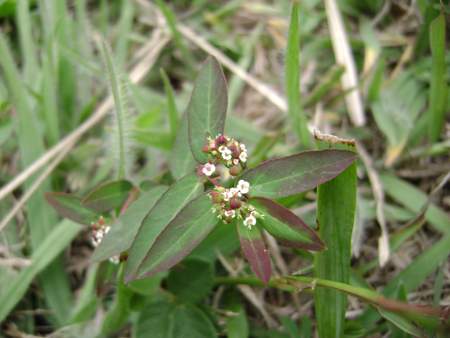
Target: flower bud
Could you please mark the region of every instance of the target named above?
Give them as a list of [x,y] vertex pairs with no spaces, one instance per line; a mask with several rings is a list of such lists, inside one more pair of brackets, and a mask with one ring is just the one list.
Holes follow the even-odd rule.
[[221,145],[225,144],[227,141],[226,137],[223,135],[219,135],[215,140],[216,144],[220,146]]
[[211,191],[210,194],[212,200],[214,204],[221,203],[223,201],[223,197],[222,194],[216,191]]
[[232,198],[234,199],[231,199],[230,204],[230,208],[233,209],[238,209],[240,208],[242,204],[240,200],[236,198]]
[[230,145],[229,148],[231,151],[233,158],[239,158],[240,152],[240,150],[238,146],[234,143]]
[[210,150],[209,145],[205,145],[202,147],[202,151],[205,153],[208,153]]
[[240,174],[242,170],[240,166],[238,165],[234,165],[236,166],[231,167],[229,171],[230,175],[235,176],[239,175]]

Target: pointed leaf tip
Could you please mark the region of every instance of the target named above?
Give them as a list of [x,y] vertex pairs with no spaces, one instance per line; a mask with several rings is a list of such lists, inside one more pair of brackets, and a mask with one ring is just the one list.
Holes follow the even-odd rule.
[[188,120],[188,128],[189,142],[193,156],[198,162],[205,162],[208,156],[201,150],[206,141],[207,136],[215,136],[220,133],[223,133],[225,122],[227,106],[227,86],[225,77],[221,67],[216,59],[210,56],[204,63],[197,77],[187,110]]
[[272,198],[277,198],[289,196],[310,190],[334,178],[347,168],[356,158],[356,154],[351,151],[330,149],[330,150],[307,151],[281,158],[269,160],[262,163],[256,167],[247,171],[243,174],[242,178],[252,183],[252,188],[251,192],[252,196]]
[[275,237],[283,244],[290,247],[313,251],[320,251],[325,249],[325,244],[314,230],[306,224],[300,218],[287,208],[269,199],[260,197],[255,197],[250,199],[251,204],[265,217],[262,220],[262,226],[271,234]]
[[82,224],[89,225],[98,218],[99,215],[93,211],[83,206],[81,202],[81,198],[74,195],[62,192],[46,192],[44,196],[49,204],[56,210],[58,214],[75,222]]

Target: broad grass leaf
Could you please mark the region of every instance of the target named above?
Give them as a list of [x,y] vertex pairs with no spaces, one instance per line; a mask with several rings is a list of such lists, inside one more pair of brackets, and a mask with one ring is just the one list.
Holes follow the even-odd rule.
[[308,151],[285,157],[266,161],[254,168],[247,171],[242,175],[242,179],[250,182],[251,186],[250,194],[254,196],[272,198],[279,198],[288,196],[310,190],[332,179],[347,168],[356,158],[355,152],[340,150],[320,150],[318,151]]
[[227,87],[225,78],[221,67],[215,58],[209,57],[203,65],[197,77],[189,105],[187,111],[188,119],[189,141],[192,153],[195,159],[200,162],[206,162],[207,158],[206,154],[201,151],[206,141],[207,136],[215,137],[218,133],[223,133],[225,123],[227,104]]
[[126,279],[131,280],[135,275],[139,266],[147,254],[154,244],[157,238],[166,227],[175,217],[186,204],[200,194],[202,190],[202,186],[199,181],[196,175],[192,174],[184,177],[175,183],[163,194],[143,220],[140,226],[129,252],[126,268]]
[[[350,271],[351,240],[356,204],[356,165],[353,164],[332,180],[318,187],[317,217],[319,225],[319,235],[326,244],[327,250],[317,253],[314,258],[314,264],[316,277],[340,282],[348,283]],[[334,290],[319,288],[315,289],[315,308],[319,333],[321,337],[339,338],[343,336],[344,319],[347,303],[346,296]]]
[[429,35],[430,43],[430,47],[432,56],[431,83],[430,89],[429,108],[428,114],[429,118],[428,122],[429,126],[429,137],[432,142],[436,141],[440,136],[444,123],[446,114],[449,108],[447,99],[449,88],[447,77],[448,66],[446,64],[446,43],[446,15],[448,18],[448,12],[445,16],[443,11],[438,17],[431,22]]
[[74,195],[61,192],[46,192],[45,195],[47,201],[60,215],[80,224],[90,225],[92,222],[97,220],[99,216],[97,213],[83,206],[81,202],[81,198]]
[[262,233],[258,226],[254,226],[250,229],[241,222],[240,220],[237,224],[239,237],[243,254],[246,258],[255,274],[265,283],[269,282],[271,274],[271,265],[269,252],[266,248],[262,235]]
[[325,245],[315,231],[303,222],[299,217],[283,206],[269,199],[257,197],[250,200],[250,202],[263,216],[261,223],[264,228],[284,245],[296,248],[318,251],[324,249]]
[[133,186],[129,181],[125,180],[118,180],[116,181],[108,182],[97,187],[92,190],[87,196],[83,198],[82,203],[84,206],[89,208],[98,212],[104,212],[119,208],[123,205],[127,198]]
[[129,249],[144,218],[150,211],[161,196],[166,192],[168,188],[164,186],[157,186],[145,192],[133,203],[129,207],[111,226],[111,229],[103,239],[93,254],[92,261],[99,261],[107,259]]
[[161,231],[148,251],[138,269],[137,277],[151,276],[161,271],[167,270],[179,262],[191,252],[211,231],[217,223],[217,216],[211,211],[212,205],[211,201],[207,194],[203,194],[198,197],[187,204],[167,226]]

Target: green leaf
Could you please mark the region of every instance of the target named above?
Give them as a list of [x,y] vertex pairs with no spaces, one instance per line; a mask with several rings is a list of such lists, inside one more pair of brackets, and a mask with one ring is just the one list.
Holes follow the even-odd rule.
[[133,331],[135,338],[147,338],[151,332],[151,338],[176,338],[180,337],[205,338],[213,338],[217,336],[214,326],[206,315],[200,310],[196,306],[172,303],[164,299],[153,301],[141,312]]
[[100,244],[96,249],[91,260],[94,261],[99,261],[107,259],[113,256],[118,255],[130,248],[135,237],[143,220],[161,196],[167,191],[167,187],[163,186],[156,186],[141,194],[139,198],[111,225],[111,229],[103,239]]
[[189,143],[188,126],[188,117],[187,112],[182,116],[180,124],[178,128],[177,134],[173,148],[169,158],[169,167],[172,174],[177,180],[184,176],[190,173],[193,173],[195,169],[196,163],[191,151]]
[[[396,201],[410,210],[416,213],[420,213],[423,207],[428,200],[428,196],[420,190],[415,187],[411,184],[391,174],[386,173],[380,175],[383,186],[387,194]],[[450,233],[450,216],[442,209],[431,203],[428,208],[425,214],[426,220],[437,230],[443,233]]]
[[321,184],[326,182],[335,177],[349,166],[356,158],[355,152],[340,150],[321,150],[319,151],[308,151],[285,157],[266,161],[254,168],[247,171],[242,175],[242,179],[249,181],[251,185],[250,192],[251,196],[265,197],[270,198],[278,198],[292,195],[312,189]]
[[423,337],[423,335],[421,331],[410,321],[402,316],[396,313],[390,312],[386,310],[382,309],[378,309],[378,311],[381,315],[383,317],[390,322],[405,332],[415,337]]
[[78,223],[82,224],[89,225],[98,219],[99,215],[93,211],[83,206],[80,198],[71,194],[60,192],[46,192],[45,196],[48,202],[60,215]]
[[120,179],[127,177],[127,158],[129,149],[127,139],[127,123],[129,119],[129,115],[127,103],[127,85],[125,80],[116,68],[110,48],[106,41],[102,39],[101,49],[100,49],[104,63],[105,63],[115,107],[114,112],[114,131],[113,135],[116,146],[112,149],[117,150],[117,178]]
[[170,272],[167,279],[167,286],[168,290],[175,294],[178,300],[189,303],[195,303],[200,301],[206,297],[212,289],[214,285],[214,272],[213,265],[211,262],[195,259],[187,259],[174,267]]
[[125,325],[128,320],[130,313],[130,304],[133,294],[132,290],[127,287],[123,282],[124,270],[124,263],[121,263],[118,270],[117,279],[117,284],[114,301],[111,307],[107,313],[106,313],[102,323],[101,333],[105,336],[109,336],[114,333],[118,331]]
[[423,89],[418,81],[409,73],[405,72],[383,88],[378,99],[372,104],[372,108],[376,123],[380,129],[385,135],[389,144],[386,156],[386,163],[391,165],[402,152],[415,125],[417,118],[425,103],[426,99]]
[[139,266],[137,277],[149,276],[161,271],[168,269],[178,263],[192,251],[209,233],[214,228],[217,223],[217,217],[211,212],[212,204],[210,198],[205,194],[198,197],[187,204],[171,222],[159,234],[146,254],[142,262]]
[[439,137],[444,124],[446,112],[448,112],[448,103],[447,98],[449,87],[447,80],[447,68],[445,59],[446,55],[446,20],[443,12],[438,17],[431,22],[429,35],[432,60],[430,95],[429,104],[429,117],[428,121],[429,127],[429,137],[432,142],[436,141]]
[[205,144],[208,136],[214,137],[218,134],[223,132],[225,122],[227,105],[227,87],[225,77],[220,65],[213,57],[209,57],[203,65],[197,77],[189,105],[187,109],[188,121],[189,141],[194,158],[198,161],[204,163],[207,159],[207,155],[202,152],[202,148]]
[[[318,204],[317,215],[320,237],[326,244],[328,249],[315,255],[314,264],[316,277],[345,283],[349,281],[351,250],[351,240],[356,204],[356,166],[354,163],[334,179],[318,187]],[[321,337],[339,338],[343,336],[344,322],[347,301],[345,296],[333,290],[319,288],[315,289],[315,308],[319,333]]]
[[269,282],[271,274],[271,263],[269,254],[264,242],[261,231],[258,226],[254,226],[250,229],[244,225],[242,221],[238,221],[237,225],[240,242],[243,253],[250,265],[254,273],[266,284]]
[[123,180],[119,180],[106,183],[101,185],[89,192],[87,196],[82,199],[82,204],[86,207],[101,213],[122,207],[127,199],[130,192],[133,186],[129,181]]
[[196,175],[188,175],[175,183],[164,193],[144,219],[138,231],[130,249],[126,269],[126,279],[130,280],[136,273],[140,264],[154,244],[156,239],[170,222],[172,221],[182,208],[202,191],[202,185],[200,184]]
[[286,52],[285,81],[289,116],[291,120],[293,130],[305,148],[310,148],[313,146],[311,136],[307,126],[307,119],[300,103],[300,83],[299,56],[300,52],[299,43],[300,38],[299,29],[299,19],[298,15],[299,9],[299,2],[293,2],[289,27],[288,40]]
[[168,115],[170,129],[172,141],[176,139],[176,134],[178,127],[178,113],[175,101],[174,92],[169,79],[164,69],[160,69],[161,78],[163,79],[164,87],[167,99]]
[[20,271],[18,275],[6,285],[0,300],[0,322],[2,322],[19,301],[22,299],[29,286],[35,277],[51,263],[70,243],[75,237],[81,229],[81,226],[68,220],[64,220],[55,227],[52,231],[34,252],[31,257],[31,264],[27,267]]
[[288,209],[277,203],[269,199],[263,198],[252,198],[250,202],[263,217],[261,221],[262,226],[271,234],[278,239],[283,244],[291,247],[317,251],[325,249],[325,245],[321,240],[314,230],[307,225],[297,216]]

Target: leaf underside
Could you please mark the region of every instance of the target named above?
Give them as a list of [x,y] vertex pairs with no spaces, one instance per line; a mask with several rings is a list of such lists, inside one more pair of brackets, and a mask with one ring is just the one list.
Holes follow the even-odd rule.
[[264,242],[261,231],[258,226],[254,226],[250,229],[243,224],[240,220],[237,225],[240,242],[243,253],[255,274],[265,283],[269,282],[271,274],[271,266],[269,254]]
[[98,218],[99,215],[93,211],[83,206],[81,202],[81,198],[71,194],[60,192],[45,192],[45,197],[48,202],[60,215],[73,221],[82,224],[89,225]]
[[324,249],[325,245],[315,231],[307,225],[296,215],[291,211],[283,206],[267,198],[255,197],[257,198],[251,198],[250,203],[263,215],[264,215],[261,221],[263,227],[283,244],[290,247],[315,251],[319,251]]

